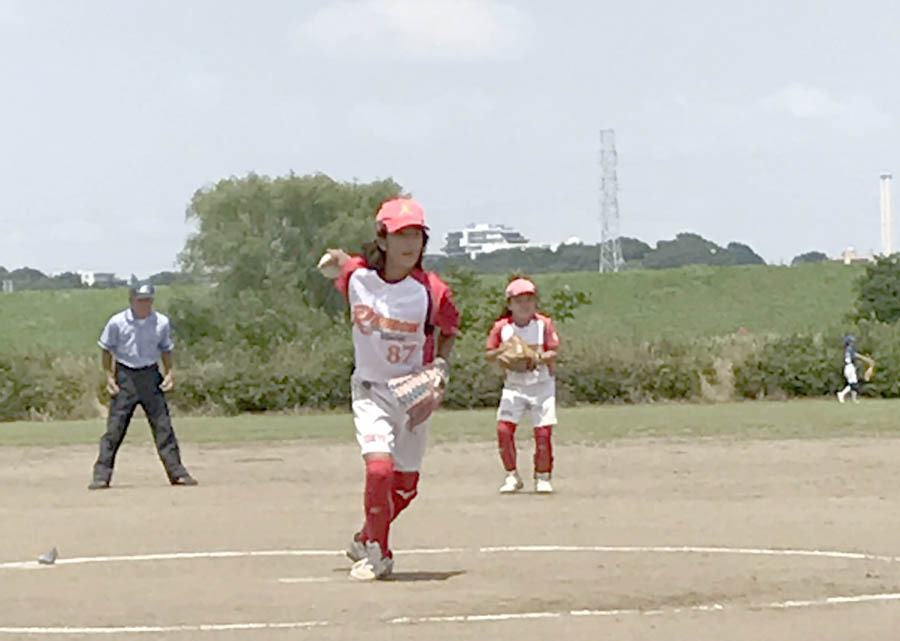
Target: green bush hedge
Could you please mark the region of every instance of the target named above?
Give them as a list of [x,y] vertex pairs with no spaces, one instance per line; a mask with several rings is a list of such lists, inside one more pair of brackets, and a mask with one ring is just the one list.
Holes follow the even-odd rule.
[[[558,398],[561,405],[585,403],[632,403],[668,400],[720,400],[742,398],[775,398],[830,395],[843,385],[841,332],[777,337],[739,335],[686,343],[607,343],[568,334],[565,326],[561,328],[564,344],[558,375]],[[271,410],[348,408],[349,404],[349,379],[352,368],[352,350],[347,326],[336,322],[331,330],[316,338],[284,343],[269,351],[247,345],[227,351],[221,346],[205,345],[202,360],[185,351],[176,360],[177,388],[168,398],[176,410],[187,413],[226,414]],[[85,418],[104,415],[105,394],[98,359],[33,355],[0,358],[0,420]],[[503,379],[497,369],[483,361],[483,338],[474,334],[460,338],[454,350],[451,383],[444,404],[450,408],[494,407],[498,403]],[[859,349],[878,360],[876,377],[863,388],[871,396],[900,397],[900,327],[865,322],[852,330],[859,337]]]
[[98,395],[102,378],[99,368],[99,359],[65,356],[59,357],[46,353],[25,355],[12,353],[0,358],[0,420],[46,420],[66,418],[83,418],[95,416],[101,408]]

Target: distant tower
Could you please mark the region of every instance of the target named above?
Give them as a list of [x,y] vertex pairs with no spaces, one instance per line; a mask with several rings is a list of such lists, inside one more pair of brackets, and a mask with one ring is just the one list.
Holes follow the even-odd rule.
[[882,173],[880,177],[880,183],[881,189],[880,193],[881,219],[881,234],[882,256],[889,256],[894,253],[893,244],[892,214],[891,205],[891,188],[892,174],[888,173]]
[[617,272],[621,268],[623,261],[619,236],[619,220],[617,170],[617,154],[615,146],[615,137],[613,129],[607,129],[600,132],[601,147],[600,152],[601,180],[600,209],[601,236],[600,241],[600,256],[599,269],[601,273]]

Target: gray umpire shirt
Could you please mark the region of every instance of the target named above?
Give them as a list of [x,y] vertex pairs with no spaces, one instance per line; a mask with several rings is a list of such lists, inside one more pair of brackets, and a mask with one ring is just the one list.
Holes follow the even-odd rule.
[[117,361],[128,367],[135,369],[145,368],[157,364],[162,352],[169,352],[174,348],[170,322],[167,316],[154,311],[145,319],[135,319],[131,308],[111,316],[98,341],[99,347],[112,353]]

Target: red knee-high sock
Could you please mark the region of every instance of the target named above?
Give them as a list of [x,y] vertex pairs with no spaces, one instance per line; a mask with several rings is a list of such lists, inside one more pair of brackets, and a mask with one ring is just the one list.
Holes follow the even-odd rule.
[[417,485],[419,478],[419,472],[406,472],[394,471],[392,489],[391,495],[392,499],[392,509],[391,522],[408,506],[417,495]]
[[552,437],[552,425],[547,425],[534,428],[536,448],[535,446],[534,467],[536,473],[548,473],[552,472],[553,461],[551,435]]
[[506,471],[512,471],[516,469],[517,465],[517,457],[514,437],[517,424],[506,421],[498,421],[497,427],[499,451],[502,462]]
[[364,541],[376,541],[380,544],[383,555],[389,555],[388,541],[389,527],[391,519],[391,491],[394,469],[393,459],[374,459],[366,462],[365,509],[366,520],[363,535]]

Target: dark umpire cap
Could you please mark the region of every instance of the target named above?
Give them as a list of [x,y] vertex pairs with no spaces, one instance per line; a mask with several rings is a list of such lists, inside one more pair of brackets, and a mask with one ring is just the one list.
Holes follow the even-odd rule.
[[144,283],[140,284],[135,284],[130,287],[130,298],[155,298],[155,287],[150,283]]

